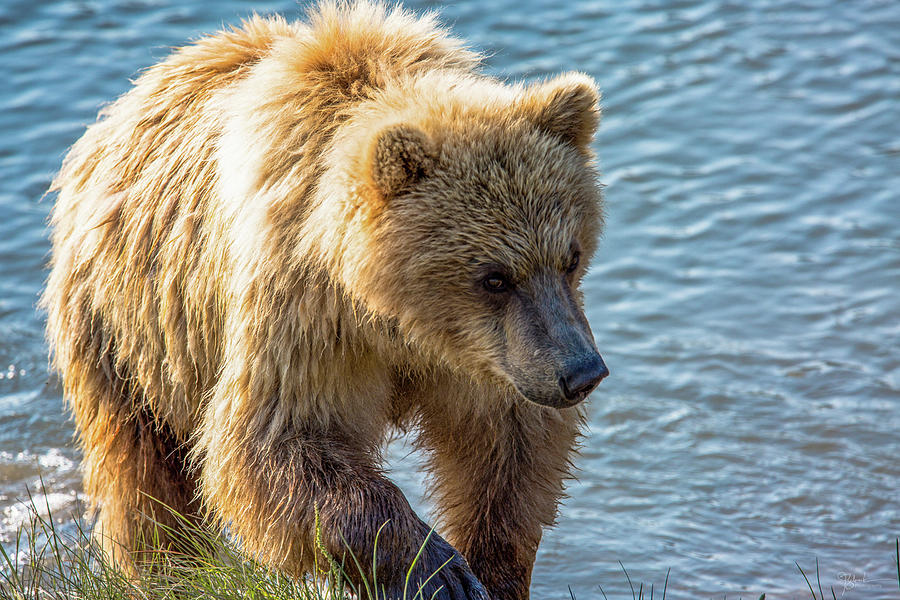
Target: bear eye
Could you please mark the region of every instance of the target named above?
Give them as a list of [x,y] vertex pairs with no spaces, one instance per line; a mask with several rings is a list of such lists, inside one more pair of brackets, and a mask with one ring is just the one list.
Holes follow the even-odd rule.
[[572,255],[570,262],[566,269],[566,273],[570,274],[574,272],[577,268],[579,264],[580,260],[580,251],[575,251]]
[[482,285],[488,292],[495,293],[500,293],[505,292],[509,289],[510,285],[507,279],[502,274],[494,272],[487,275],[482,281]]

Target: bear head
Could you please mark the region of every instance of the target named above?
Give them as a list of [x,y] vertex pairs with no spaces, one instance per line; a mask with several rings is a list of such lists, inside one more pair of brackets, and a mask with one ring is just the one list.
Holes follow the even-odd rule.
[[438,73],[395,84],[356,112],[335,143],[330,181],[335,197],[345,190],[340,216],[331,215],[343,232],[342,252],[335,265],[344,286],[372,313],[392,321],[403,340],[443,363],[478,380],[489,379],[516,390],[522,397],[542,405],[560,408],[577,405],[608,374],[585,317],[579,285],[595,249],[602,222],[601,188],[589,146],[599,119],[598,93],[592,79],[574,72],[534,86],[507,86],[486,78]]

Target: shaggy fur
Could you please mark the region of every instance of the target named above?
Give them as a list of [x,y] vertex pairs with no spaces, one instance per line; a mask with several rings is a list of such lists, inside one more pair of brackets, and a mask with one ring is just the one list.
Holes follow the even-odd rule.
[[[317,512],[326,549],[336,557],[348,546],[360,557],[371,557],[375,532],[389,520],[378,541],[378,578],[393,592],[429,531],[380,468],[385,433],[397,426],[417,431],[419,446],[428,453],[443,535],[467,562],[438,536],[429,541],[422,568],[434,570],[450,558],[440,581],[448,598],[482,594],[468,567],[495,599],[526,598],[542,527],[553,523],[582,417],[578,409],[555,403],[557,346],[548,343],[545,305],[577,331],[578,344],[593,346],[576,289],[600,229],[600,196],[588,146],[598,119],[597,94],[591,79],[575,73],[529,87],[506,85],[478,73],[478,58],[426,18],[364,2],[351,6],[324,3],[312,12],[307,23],[255,17],[239,28],[201,39],[141,74],[133,89],[107,108],[70,151],[52,188],[60,193],[52,217],[52,268],[43,302],[48,314],[48,335],[84,450],[85,490],[99,508],[100,530],[112,556],[127,568],[148,532],[147,514],[175,526],[151,497],[193,518],[227,526],[258,559],[296,575],[310,570],[315,558],[314,525]],[[520,309],[484,292],[477,277],[497,265],[517,286]],[[585,258],[569,275],[574,248]]]

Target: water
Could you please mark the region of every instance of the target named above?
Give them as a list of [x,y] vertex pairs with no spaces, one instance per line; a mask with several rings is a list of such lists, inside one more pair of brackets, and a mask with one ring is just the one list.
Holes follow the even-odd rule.
[[[900,533],[900,239],[900,5],[893,1],[859,0],[852,2],[699,0],[566,3],[504,0],[492,3],[469,2],[440,7],[445,21],[490,57],[489,72],[529,80],[576,67],[596,77],[604,91],[604,119],[596,145],[608,187],[608,228],[586,286],[590,322],[613,374],[593,396],[578,482],[572,482],[557,528],[546,533],[535,571],[533,593],[536,598],[567,598],[567,584],[581,597],[630,597],[619,559],[634,579],[661,585],[670,566],[669,597],[809,598],[795,560],[810,572],[818,557],[822,585],[847,598],[898,598],[892,542]],[[45,221],[52,199],[39,201],[63,155],[102,105],[127,90],[129,77],[165,56],[169,48],[255,11],[298,15],[293,1],[256,3],[143,0],[96,2],[2,2],[0,8],[0,366],[0,533],[6,537],[22,515],[15,503],[43,476],[48,502],[63,521],[74,515],[78,459],[56,381],[48,375],[41,316],[34,309],[49,248]],[[422,489],[414,458],[399,444],[393,454],[394,476],[415,499]]]

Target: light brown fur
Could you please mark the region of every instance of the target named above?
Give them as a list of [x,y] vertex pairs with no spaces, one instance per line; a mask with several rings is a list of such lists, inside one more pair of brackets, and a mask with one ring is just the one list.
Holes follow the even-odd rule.
[[60,193],[54,213],[52,269],[43,302],[48,314],[48,334],[84,451],[85,490],[99,507],[101,528],[114,556],[125,566],[147,530],[147,513],[167,522],[148,495],[199,521],[205,510],[219,526],[227,524],[255,557],[297,575],[310,570],[314,557],[313,526],[317,509],[328,550],[339,556],[346,542],[359,556],[370,556],[376,528],[391,520],[379,541],[380,581],[392,583],[409,564],[428,530],[378,467],[386,432],[393,426],[416,428],[420,446],[429,453],[444,535],[463,555],[493,598],[525,598],[542,527],[553,522],[581,417],[578,408],[551,408],[526,401],[517,390],[544,390],[556,374],[529,341],[523,318],[490,306],[470,286],[471,265],[488,257],[565,298],[585,331],[577,285],[583,266],[566,280],[551,274],[565,268],[573,242],[589,258],[600,226],[600,200],[588,144],[597,121],[596,96],[592,81],[574,73],[534,87],[508,86],[478,73],[478,58],[427,19],[365,3],[348,6],[324,3],[303,23],[255,17],[239,28],[201,39],[141,74],[133,89],[107,108],[72,149],[52,187]]

